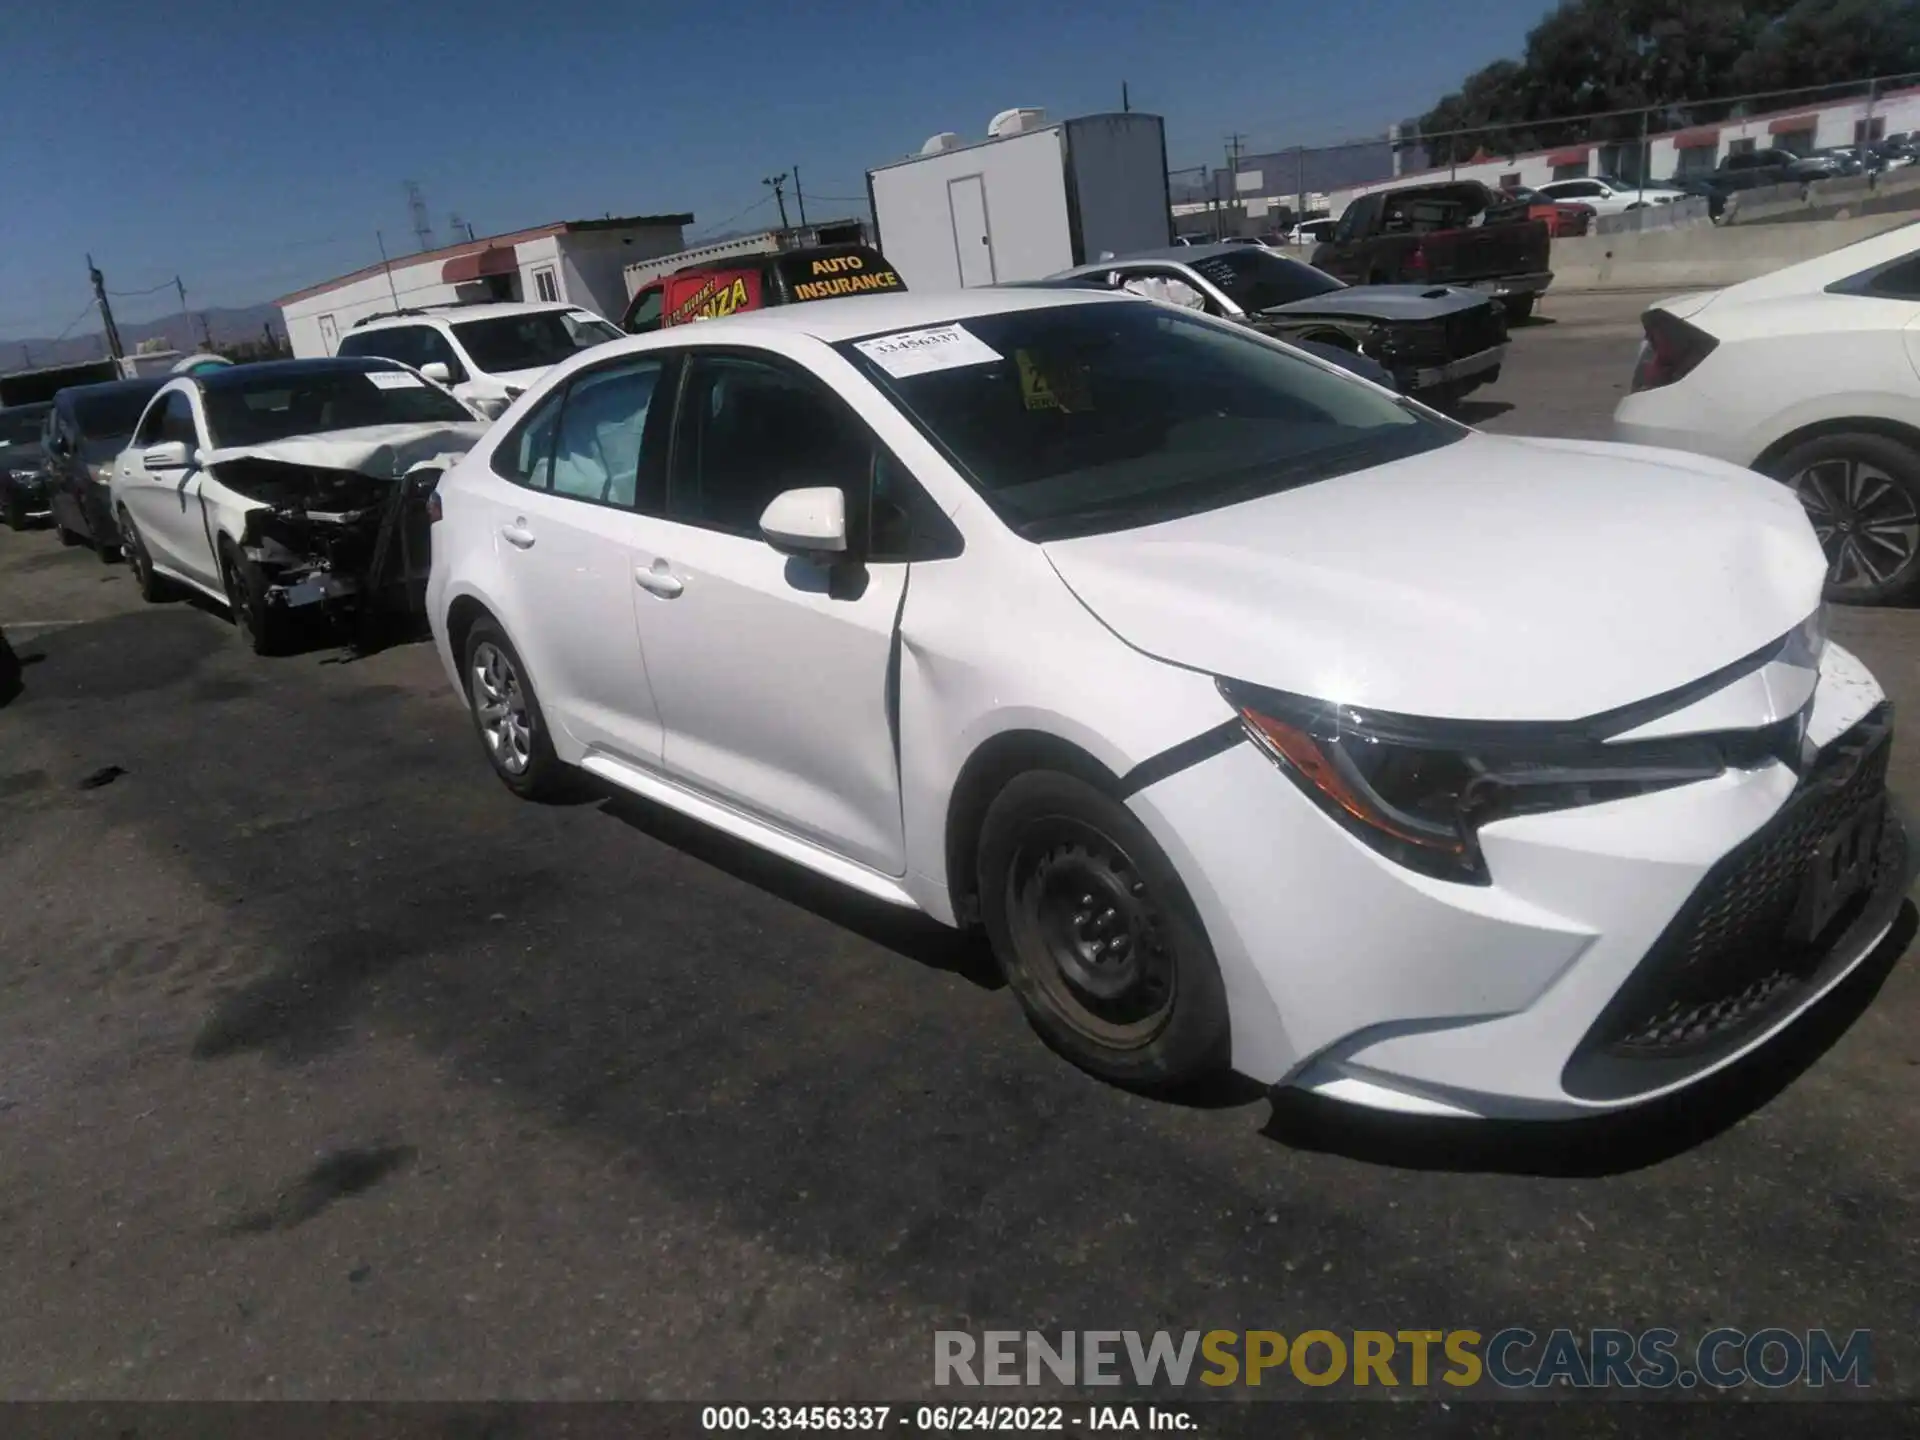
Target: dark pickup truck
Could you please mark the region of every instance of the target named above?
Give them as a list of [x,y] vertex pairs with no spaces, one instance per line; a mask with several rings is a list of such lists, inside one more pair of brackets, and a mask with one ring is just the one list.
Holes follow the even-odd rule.
[[1432,283],[1473,288],[1500,300],[1512,321],[1528,317],[1536,298],[1551,285],[1549,228],[1544,221],[1527,218],[1527,209],[1478,182],[1465,181],[1408,187],[1360,196],[1346,208],[1331,240],[1313,250],[1312,265],[1352,284]]

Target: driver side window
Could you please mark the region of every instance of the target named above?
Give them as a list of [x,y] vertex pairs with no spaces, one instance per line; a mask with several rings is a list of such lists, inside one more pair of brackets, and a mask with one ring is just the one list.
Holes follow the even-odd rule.
[[171,393],[168,397],[161,425],[161,437],[162,442],[177,441],[188,446],[190,450],[199,443],[190,397],[183,389]]

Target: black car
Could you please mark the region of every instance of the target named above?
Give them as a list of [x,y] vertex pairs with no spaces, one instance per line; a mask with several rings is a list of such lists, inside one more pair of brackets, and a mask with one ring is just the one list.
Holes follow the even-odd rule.
[[1389,373],[1392,389],[1443,408],[1499,377],[1508,341],[1505,313],[1497,301],[1475,289],[1443,285],[1349,285],[1305,263],[1257,247],[1225,244],[1180,248],[1095,262],[1034,283],[1055,287],[1125,290],[1163,299],[1155,287],[1182,286],[1186,302],[1292,344],[1308,344],[1318,353],[1344,351],[1370,364],[1345,366],[1377,381],[1379,369]]
[[122,541],[112,516],[109,481],[112,464],[129,443],[140,415],[167,377],[155,377],[67,388],[56,395],[46,426],[46,466],[50,481],[50,501],[54,522],[63,544],[90,544],[103,561],[116,559]]
[[42,440],[44,421],[51,407],[50,402],[0,408],[0,515],[11,530],[25,530],[31,517],[47,513],[48,484]]

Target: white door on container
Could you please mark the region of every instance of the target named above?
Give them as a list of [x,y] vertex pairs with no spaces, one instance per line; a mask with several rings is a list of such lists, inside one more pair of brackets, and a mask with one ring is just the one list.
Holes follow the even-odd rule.
[[963,287],[989,286],[996,283],[983,177],[976,174],[949,180],[948,190],[960,281]]

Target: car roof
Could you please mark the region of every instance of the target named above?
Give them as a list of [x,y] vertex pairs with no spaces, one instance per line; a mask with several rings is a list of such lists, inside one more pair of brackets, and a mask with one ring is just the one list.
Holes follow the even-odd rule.
[[374,356],[334,356],[321,358],[293,359],[234,365],[196,375],[172,378],[196,384],[208,391],[250,388],[261,382],[271,383],[277,380],[294,381],[306,376],[333,373],[362,373],[373,368],[401,368],[397,362]]
[[586,311],[587,307],[565,302],[486,302],[423,310],[413,313],[384,315],[355,325],[353,331],[363,332],[402,325],[415,325],[440,320],[456,322],[534,313]]
[[1911,221],[1887,231],[1814,258],[1729,287],[1720,292],[1725,301],[1741,302],[1815,293],[1836,282],[1920,251],[1920,221]]
[[[694,322],[702,334],[724,326],[726,335],[748,343],[757,335],[807,336],[829,344],[874,335],[972,319],[989,315],[1050,308],[1065,304],[1108,303],[1120,297],[1056,289],[1018,289],[1007,287],[981,287],[954,291],[910,291],[846,297],[767,307],[720,319]],[[689,326],[673,326],[634,340],[682,339]]]
[[55,397],[56,403],[136,393],[152,394],[164,385],[171,376],[148,376],[116,381],[101,382],[80,386],[64,387]]

